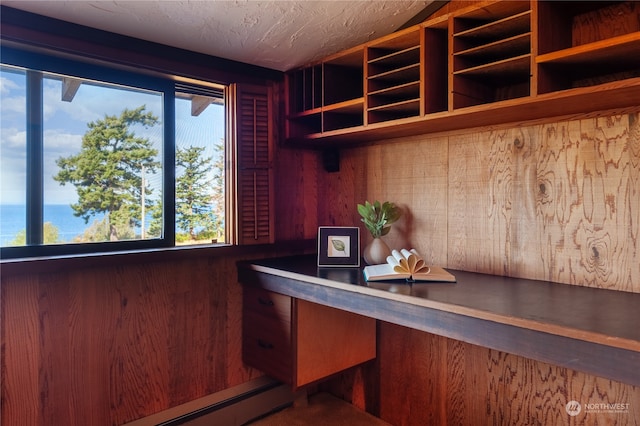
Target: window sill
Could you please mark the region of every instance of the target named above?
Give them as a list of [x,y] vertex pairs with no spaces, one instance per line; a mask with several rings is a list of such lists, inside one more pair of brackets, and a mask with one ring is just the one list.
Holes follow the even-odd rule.
[[3,276],[49,272],[56,272],[64,269],[118,266],[148,262],[166,262],[203,257],[215,258],[220,257],[238,257],[259,254],[263,256],[282,250],[315,250],[315,240],[281,241],[274,244],[250,245],[212,244],[197,246],[180,246],[174,247],[99,253],[8,259],[0,260],[0,269]]

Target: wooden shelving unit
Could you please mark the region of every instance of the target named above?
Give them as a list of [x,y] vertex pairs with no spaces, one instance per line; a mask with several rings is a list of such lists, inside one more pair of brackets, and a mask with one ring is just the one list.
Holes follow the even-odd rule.
[[594,86],[607,82],[617,81],[640,76],[640,3],[633,1],[621,2],[582,2],[576,5],[565,2],[536,2],[539,38],[538,55],[535,62],[538,67],[538,93],[546,93],[580,87]]
[[332,56],[321,63],[292,72],[287,75],[288,98],[287,131],[288,137],[292,138],[306,137],[312,134],[321,134],[326,131],[349,128],[364,125],[363,73],[364,55],[362,47]]
[[414,27],[408,31],[384,39],[367,47],[367,70],[366,87],[367,109],[367,123],[373,123],[421,115],[420,103],[422,78],[421,80],[421,54],[422,50],[419,29]]
[[452,72],[453,76],[451,102],[454,109],[530,95],[531,63],[531,14],[529,2],[502,2],[493,4],[485,8],[475,9],[453,18],[452,41]]
[[304,68],[286,73],[289,96],[287,119],[287,139],[298,146],[313,147],[414,135],[429,132],[452,130],[472,125],[489,125],[604,110],[638,108],[640,71],[640,1],[494,1],[490,0],[451,13],[364,44]]

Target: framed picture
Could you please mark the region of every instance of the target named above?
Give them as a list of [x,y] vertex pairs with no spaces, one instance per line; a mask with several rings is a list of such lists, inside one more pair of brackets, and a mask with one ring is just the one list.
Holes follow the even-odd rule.
[[360,231],[358,227],[319,227],[318,232],[318,267],[360,267]]

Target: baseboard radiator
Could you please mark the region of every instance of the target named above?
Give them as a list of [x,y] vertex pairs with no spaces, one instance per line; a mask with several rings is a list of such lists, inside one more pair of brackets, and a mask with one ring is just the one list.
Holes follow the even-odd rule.
[[252,420],[259,418],[292,404],[295,396],[290,387],[267,377],[262,377],[222,391],[129,423],[124,426],[241,426]]

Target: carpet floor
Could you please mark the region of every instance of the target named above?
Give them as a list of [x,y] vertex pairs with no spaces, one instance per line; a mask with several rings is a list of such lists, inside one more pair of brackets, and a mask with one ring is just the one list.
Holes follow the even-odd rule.
[[326,393],[319,393],[309,397],[308,405],[304,406],[294,406],[287,408],[263,418],[250,423],[245,426],[324,426],[328,425],[335,426],[389,426],[391,425],[361,410],[346,402]]

